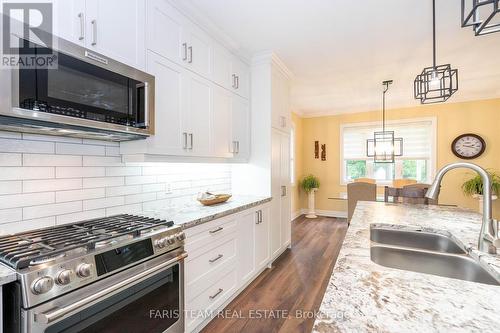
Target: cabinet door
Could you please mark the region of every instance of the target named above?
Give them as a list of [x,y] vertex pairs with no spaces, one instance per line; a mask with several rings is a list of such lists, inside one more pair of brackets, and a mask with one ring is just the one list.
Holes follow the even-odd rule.
[[188,94],[186,95],[187,115],[189,131],[188,134],[188,144],[191,155],[198,156],[210,156],[212,143],[212,83],[191,72],[186,71],[186,82]]
[[282,223],[281,231],[282,233],[281,238],[282,246],[285,247],[290,244],[291,236],[291,197],[289,192],[290,188],[290,139],[289,135],[285,134],[281,134],[281,173],[280,178],[282,189],[280,200],[281,206],[281,225]]
[[54,10],[54,34],[73,43],[85,46],[86,40],[88,36],[86,34],[86,20],[87,18],[85,4],[85,0],[53,0]]
[[235,159],[242,160],[247,160],[250,156],[250,110],[248,101],[243,98],[233,94],[232,99],[232,136],[233,145],[235,145],[235,151],[234,155]]
[[271,257],[274,258],[278,255],[282,247],[281,236],[281,226],[282,228],[281,219],[281,174],[281,135],[278,131],[274,130],[272,132],[272,149],[271,182],[271,193],[272,197],[271,206],[270,231],[270,235]]
[[272,127],[273,127],[282,131],[288,132],[291,126],[290,122],[289,93],[289,86],[288,81],[282,73],[273,67],[272,72],[272,82],[271,86],[272,92]]
[[140,0],[86,0],[87,24],[87,32],[86,43],[87,47],[121,62],[137,68],[144,69],[145,65],[145,2]]
[[232,122],[231,120],[232,116],[231,112],[232,104],[232,98],[231,93],[224,89],[219,87],[215,87],[213,93],[213,120],[214,128],[213,132],[214,150],[215,157],[221,157],[228,158],[233,156],[232,131]]
[[187,68],[206,78],[211,78],[212,72],[211,68],[212,66],[212,40],[205,32],[193,25],[190,25],[188,29],[183,30],[184,39],[187,43],[187,49],[184,63],[186,64]]
[[[236,76],[235,82],[231,81],[231,86],[236,93],[245,98],[249,98],[249,86],[250,82],[249,81],[250,77],[249,73],[249,69],[247,65],[237,58],[233,56],[232,65],[232,75]],[[234,80],[233,76],[231,79]]]
[[187,144],[183,141],[187,139],[187,127],[184,109],[185,111],[184,97],[187,93],[184,86],[184,69],[170,61],[152,52],[148,52],[147,70],[155,76],[155,135],[147,139],[148,143],[148,150],[150,153],[174,155],[182,155],[186,153],[184,146]]
[[232,89],[232,72],[232,55],[223,47],[217,44],[213,49],[213,54],[212,65],[213,69],[212,78],[215,83],[227,89]]
[[256,217],[255,232],[255,263],[256,269],[260,269],[267,265],[269,261],[270,257],[269,244],[269,231],[270,215],[268,207],[264,207],[259,209],[261,217],[261,221],[259,222],[257,212]]
[[246,283],[251,278],[255,271],[255,259],[254,255],[255,233],[255,211],[252,211],[247,214],[242,216],[238,219],[238,272],[240,285]]
[[183,64],[184,60],[187,59],[187,41],[183,40],[183,32],[186,19],[165,0],[149,0],[147,7],[147,48],[179,64]]

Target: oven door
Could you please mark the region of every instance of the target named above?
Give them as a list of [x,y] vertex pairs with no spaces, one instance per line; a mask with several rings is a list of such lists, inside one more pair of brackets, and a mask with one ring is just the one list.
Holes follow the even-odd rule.
[[[186,254],[181,255],[166,262],[161,256],[150,261],[155,261],[153,267],[150,262],[143,264],[150,267],[139,272],[135,267],[102,280],[107,284],[107,288],[96,290],[94,284],[84,288],[84,299],[81,291],[77,291],[61,297],[65,299],[44,304],[27,311],[23,314],[25,322],[24,332],[43,332],[47,333],[78,332],[92,332],[109,333],[113,332],[158,333],[162,332],[175,333],[184,331],[184,292],[183,288],[184,268],[183,260]],[[127,278],[123,279],[122,274],[127,274]]]
[[86,50],[79,50],[82,55],[77,56],[61,51],[52,50],[41,47],[33,43],[27,43],[24,48],[20,49],[20,54],[44,54],[49,51],[53,53],[57,59],[57,66],[53,68],[44,67],[28,68],[19,67],[18,84],[18,96],[19,108],[101,122],[141,128],[147,128],[146,109],[146,88],[147,82],[142,82],[116,72],[103,68],[101,64],[103,62],[107,64],[110,60]]

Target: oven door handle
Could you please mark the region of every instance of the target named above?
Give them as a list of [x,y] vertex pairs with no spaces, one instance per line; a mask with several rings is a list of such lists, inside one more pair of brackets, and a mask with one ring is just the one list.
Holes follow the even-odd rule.
[[49,324],[63,317],[92,303],[96,303],[109,294],[118,291],[118,290],[142,279],[175,263],[182,260],[187,257],[187,253],[183,253],[183,254],[134,276],[124,280],[112,286],[102,290],[90,296],[73,303],[67,306],[42,313],[37,313],[34,317],[35,321],[44,324]]

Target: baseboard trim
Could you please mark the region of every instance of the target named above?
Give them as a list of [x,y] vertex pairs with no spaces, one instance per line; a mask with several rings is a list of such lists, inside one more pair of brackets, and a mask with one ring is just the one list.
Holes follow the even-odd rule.
[[[326,210],[316,210],[316,214],[319,216],[329,217],[342,218],[347,218],[347,212],[342,211]],[[307,209],[302,209],[299,211],[295,211],[297,212],[292,213],[292,221],[303,215],[306,215],[308,211]]]

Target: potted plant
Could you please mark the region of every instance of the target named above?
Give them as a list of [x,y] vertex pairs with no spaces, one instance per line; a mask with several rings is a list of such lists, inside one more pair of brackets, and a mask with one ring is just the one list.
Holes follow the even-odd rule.
[[[478,175],[468,180],[462,184],[462,190],[464,195],[478,199],[479,199],[479,212],[482,212],[483,198],[483,183],[481,177]],[[497,173],[488,171],[491,178],[492,184],[492,200],[496,200],[500,191],[500,177]]]
[[315,192],[319,189],[320,185],[320,183],[318,179],[313,175],[309,175],[305,177],[304,177],[300,184],[302,188],[308,195],[308,212],[306,216],[306,218],[316,218],[315,205]]

